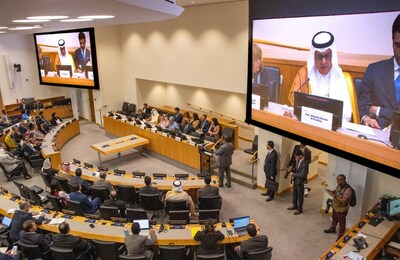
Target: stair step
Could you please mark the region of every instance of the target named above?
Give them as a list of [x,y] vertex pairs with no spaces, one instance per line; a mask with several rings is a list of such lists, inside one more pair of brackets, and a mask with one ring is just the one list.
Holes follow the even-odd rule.
[[[251,179],[251,175],[245,173],[232,169],[231,170],[231,174],[232,182],[243,186],[249,188],[253,189],[257,187],[256,183],[257,183],[256,179],[254,180],[254,184],[252,184]],[[213,169],[213,174],[218,176],[218,170]]]

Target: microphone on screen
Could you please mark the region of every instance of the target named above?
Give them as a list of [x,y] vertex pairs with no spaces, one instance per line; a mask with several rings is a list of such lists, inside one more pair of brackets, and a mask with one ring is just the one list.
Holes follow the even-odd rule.
[[301,85],[299,88],[294,91],[295,92],[297,92],[303,88],[310,80],[308,77],[307,80],[302,84]]

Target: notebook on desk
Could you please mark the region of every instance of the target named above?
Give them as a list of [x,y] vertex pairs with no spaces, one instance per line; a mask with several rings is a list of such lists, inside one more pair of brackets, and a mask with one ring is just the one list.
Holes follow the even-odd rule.
[[246,228],[247,226],[250,222],[250,217],[248,216],[243,216],[245,217],[234,218],[233,220],[234,230],[238,237],[242,236],[247,235],[247,231]]

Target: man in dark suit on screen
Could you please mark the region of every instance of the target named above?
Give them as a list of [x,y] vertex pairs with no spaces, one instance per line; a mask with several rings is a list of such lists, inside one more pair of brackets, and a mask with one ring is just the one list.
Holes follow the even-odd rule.
[[74,58],[75,66],[77,70],[77,71],[81,73],[85,71],[86,66],[91,65],[91,55],[90,51],[86,47],[86,37],[84,33],[83,32],[79,32],[78,37],[80,46],[81,47],[75,50]]
[[[265,188],[267,188],[267,182],[270,181],[274,181],[275,183],[275,178],[277,174],[277,170],[276,169],[278,157],[277,153],[274,149],[274,142],[272,141],[268,141],[267,144],[267,148],[268,152],[264,162],[264,171],[266,180],[265,181]],[[267,196],[266,200],[267,202],[273,200],[274,198],[275,191],[268,189],[268,191],[264,193],[260,194],[263,196]]]
[[290,210],[296,210],[293,215],[298,215],[303,213],[304,190],[304,185],[307,179],[307,177],[309,169],[309,164],[308,162],[304,160],[303,154],[301,150],[298,150],[295,155],[296,161],[296,163],[290,174],[293,178],[293,183],[292,206],[287,209]]
[[393,112],[400,109],[400,15],[398,15],[393,24],[392,29],[392,39],[394,56],[390,59],[377,62],[369,65],[365,73],[361,83],[358,106],[359,104],[359,112],[362,124],[379,129],[383,129],[387,127],[391,124],[393,117]]

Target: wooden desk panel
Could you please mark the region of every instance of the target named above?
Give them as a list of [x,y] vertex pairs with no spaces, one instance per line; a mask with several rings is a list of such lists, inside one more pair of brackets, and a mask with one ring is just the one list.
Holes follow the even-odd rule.
[[69,118],[73,117],[72,105],[66,105],[64,106],[58,106],[50,108],[47,108],[43,110],[38,111],[36,110],[32,112],[33,115],[38,116],[40,111],[43,111],[43,115],[46,120],[49,121],[52,119],[51,115],[54,111],[58,117],[63,118]]
[[145,147],[149,150],[174,160],[198,170],[200,170],[200,157],[197,146],[190,145],[187,141],[179,142],[172,138],[163,136],[159,133],[154,133],[147,129],[141,129],[140,127],[131,125],[129,122],[123,122],[110,117],[104,116],[103,119],[104,124],[104,128],[106,132],[115,136],[120,137],[128,135],[135,134],[147,139],[151,142]]
[[42,77],[43,84],[44,83],[63,84],[87,86],[88,87],[94,87],[94,80],[92,80],[84,78],[65,78],[55,77],[51,77],[45,76],[47,77]]
[[[124,243],[125,236],[124,232],[128,230],[131,235],[131,224],[126,224],[123,226],[113,226],[113,222],[104,220],[99,220],[93,224],[95,227],[91,228],[85,217],[74,216],[73,219],[65,219],[70,225],[70,234],[91,240],[94,239],[105,241],[111,241],[120,243]],[[185,229],[173,229],[171,225],[165,224],[165,232],[158,233],[160,226],[159,224],[154,227],[156,231],[157,239],[156,245],[169,245],[172,243],[175,245],[180,245],[195,246],[200,244],[200,242],[194,240],[192,236],[192,229],[199,230],[200,226],[199,224],[187,224]],[[235,234],[232,236],[228,236],[227,229],[232,229],[232,225],[230,223],[226,223],[227,227],[228,228],[222,228],[222,223],[216,223],[216,229],[220,231],[225,235],[225,239],[219,242],[221,244],[237,243],[251,238],[247,235],[239,237]],[[18,201],[10,201],[11,196],[7,194],[3,195],[0,195],[0,214],[12,218],[14,214],[9,214],[6,212],[10,209],[18,209]],[[58,225],[43,224],[37,226],[44,230],[49,231],[54,233],[58,233]],[[45,214],[47,219],[53,219],[54,214],[58,213],[57,217],[62,217],[63,213],[54,211],[51,211],[47,214]],[[32,211],[42,212],[43,208],[36,206],[32,206]],[[253,220],[250,221],[257,226],[257,223]]]
[[91,148],[104,155],[108,155],[118,153],[130,149],[144,145],[148,144],[149,140],[139,136],[135,135],[129,135],[123,137],[114,139],[91,145]]
[[[71,121],[65,121],[45,136],[45,138],[42,144],[41,152],[44,158],[50,158],[51,162],[53,168],[58,168],[62,161],[61,154],[59,150],[71,139],[80,133],[80,128],[78,119],[71,122],[72,123],[66,124]],[[56,151],[53,146],[53,141],[55,146]]]

